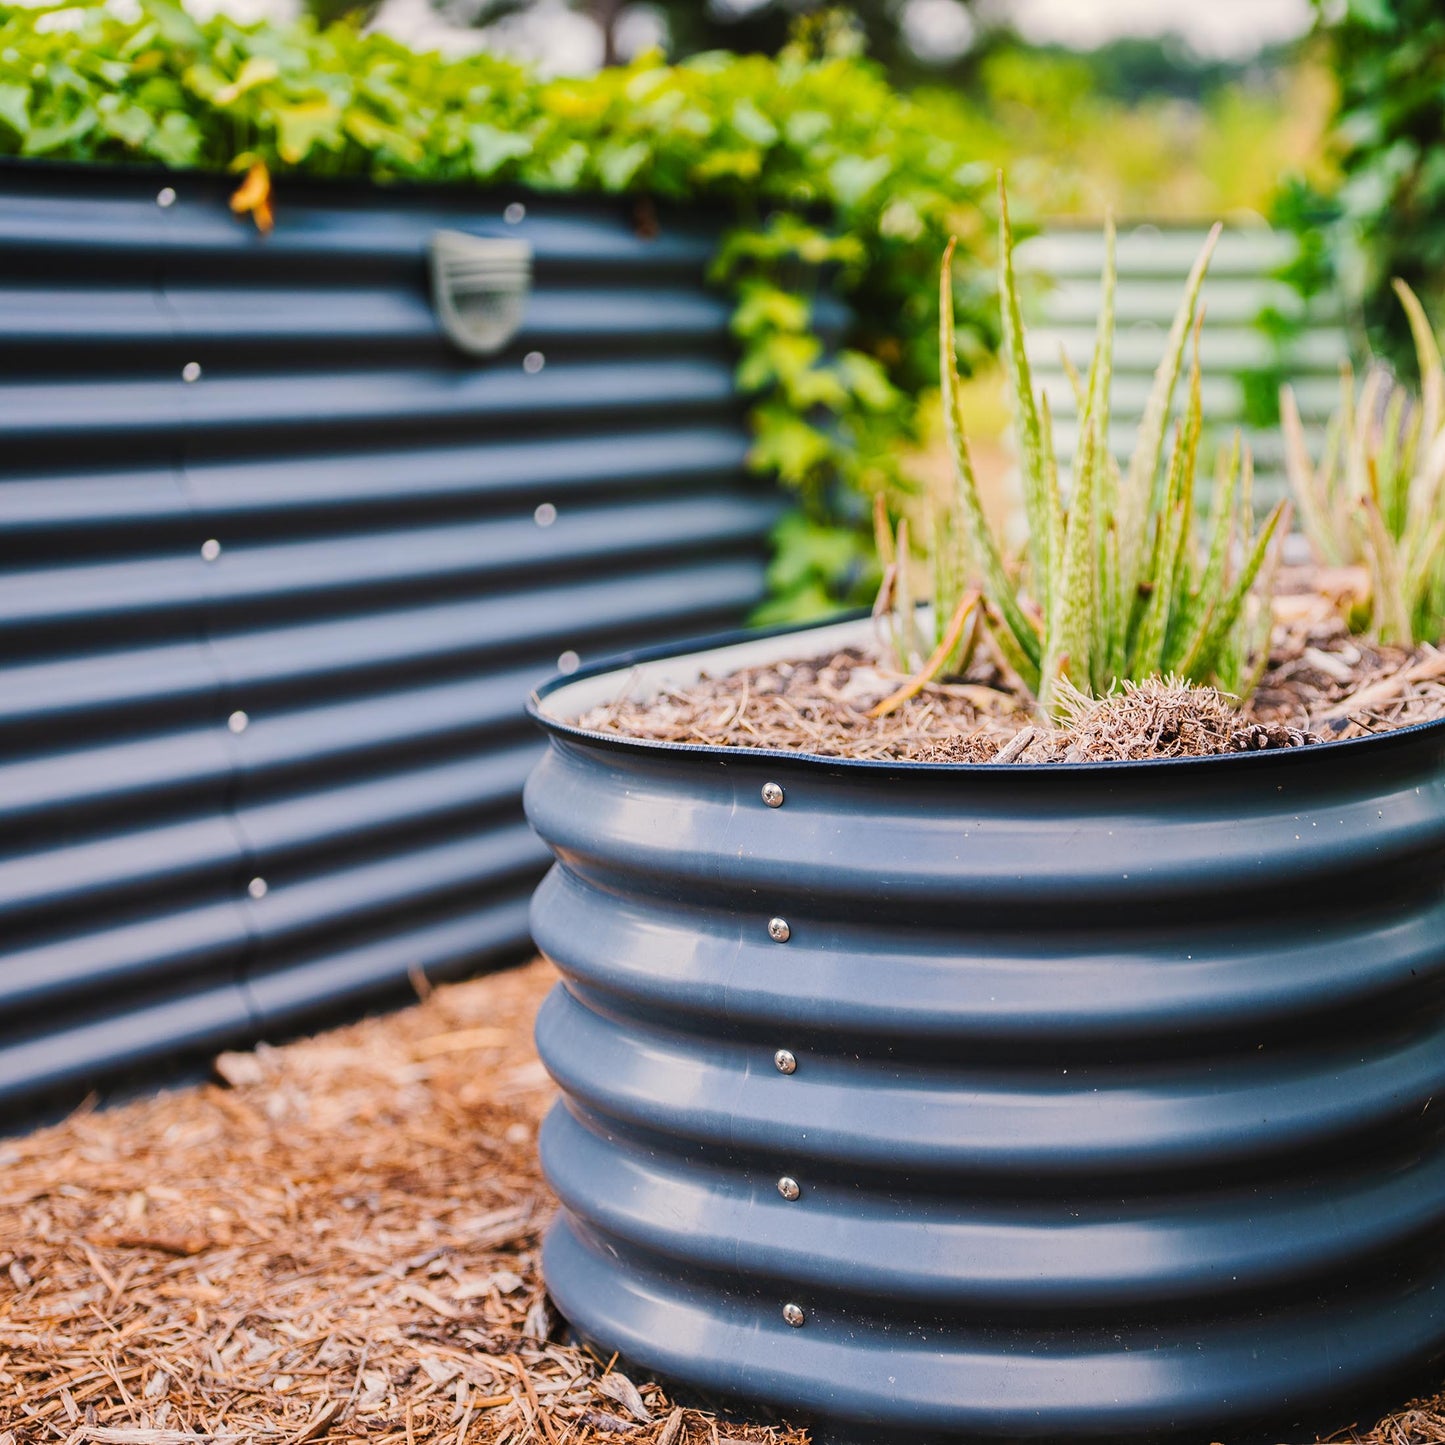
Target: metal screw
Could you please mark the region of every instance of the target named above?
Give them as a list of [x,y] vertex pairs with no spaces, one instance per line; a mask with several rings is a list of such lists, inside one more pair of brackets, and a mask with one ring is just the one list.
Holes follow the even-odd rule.
[[783,1306],[782,1315],[785,1322],[793,1328],[801,1328],[805,1322],[805,1314],[801,1307],[795,1303],[789,1302]]
[[786,920],[780,917],[773,917],[768,924],[768,934],[773,941],[781,943],[788,941],[791,935],[790,926]]
[[238,734],[245,731],[249,723],[249,718],[247,712],[240,710],[236,710],[229,715],[228,724],[230,732]]
[[782,806],[784,801],[784,790],[777,782],[769,781],[763,785],[761,792],[762,799],[769,808],[778,808]]
[[557,660],[557,670],[564,674],[574,673],[579,668],[581,661],[579,654],[575,651],[569,649],[561,654]]
[[526,354],[523,359],[523,370],[528,374],[537,374],[545,367],[545,355],[539,351],[533,351]]
[[800,1196],[800,1186],[796,1180],[788,1176],[782,1176],[777,1183],[777,1188],[780,1195],[787,1201],[796,1201]]
[[248,884],[247,890],[250,897],[258,900],[265,897],[268,891],[268,885],[262,877],[254,877]]
[[790,1050],[780,1049],[775,1052],[774,1063],[778,1071],[786,1075],[792,1075],[797,1070],[797,1061],[795,1056]]
[[192,361],[185,364],[182,369],[182,379],[187,383],[194,383],[202,377],[202,368],[198,362]]
[[222,551],[221,543],[216,539],[212,538],[204,541],[201,547],[201,556],[205,561],[212,562],[218,559]]
[[537,526],[544,528],[549,527],[554,524],[558,516],[558,510],[555,505],[549,502],[543,502],[537,506],[534,512],[534,521]]
[[169,208],[175,203],[177,196],[175,189],[169,186],[165,186],[156,194],[156,204],[162,208]]
[[503,214],[503,220],[510,225],[516,225],[526,218],[526,206],[519,202],[512,202],[505,207]]

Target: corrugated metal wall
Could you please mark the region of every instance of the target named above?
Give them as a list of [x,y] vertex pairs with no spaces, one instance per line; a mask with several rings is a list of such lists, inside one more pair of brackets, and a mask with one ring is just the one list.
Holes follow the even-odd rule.
[[[1296,256],[1299,243],[1289,231],[1226,229],[1219,242],[1202,292],[1205,314],[1201,343],[1203,412],[1214,444],[1227,443],[1239,427],[1254,456],[1258,491],[1271,500],[1285,493],[1282,440],[1278,426],[1251,426],[1246,381],[1250,373],[1266,373],[1282,360],[1296,393],[1313,453],[1319,455],[1324,426],[1339,397],[1338,366],[1350,355],[1340,297],[1331,292],[1308,304],[1276,274]],[[1117,244],[1118,282],[1112,439],[1117,453],[1128,456],[1186,277],[1207,236],[1205,227],[1140,225],[1120,227]],[[1103,231],[1095,227],[1057,225],[1019,247],[1019,269],[1032,273],[1039,291],[1033,298],[1037,323],[1029,335],[1029,355],[1038,383],[1048,395],[1061,456],[1072,457],[1077,433],[1076,404],[1060,359],[1061,348],[1084,374],[1093,348],[1104,253]],[[1304,324],[1282,359],[1257,321],[1267,307]],[[1181,384],[1175,403],[1182,407],[1185,389]]]
[[[545,859],[521,817],[520,786],[539,749],[520,711],[525,692],[567,652],[590,655],[738,622],[763,592],[763,539],[778,505],[742,478],[746,436],[732,382],[726,303],[702,284],[716,231],[665,216],[654,240],[636,235],[629,205],[344,188],[281,192],[276,233],[264,240],[226,211],[229,180],[14,166],[0,172],[0,1124],[40,1090],[74,1094],[117,1070],[268,1033],[364,1004],[422,970],[432,979],[467,972],[527,949],[526,901]],[[524,238],[535,248],[535,290],[520,336],[494,361],[469,362],[443,340],[428,297],[425,246],[437,227]],[[503,207],[521,199],[526,217],[509,225]]]

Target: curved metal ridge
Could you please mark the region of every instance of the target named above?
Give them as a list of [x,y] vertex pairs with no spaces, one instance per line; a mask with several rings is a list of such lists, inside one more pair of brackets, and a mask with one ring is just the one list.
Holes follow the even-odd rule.
[[915,1325],[875,1321],[850,1310],[803,1304],[804,1327],[791,1331],[770,1300],[724,1290],[704,1279],[620,1267],[604,1245],[568,1214],[549,1232],[542,1260],[554,1301],[580,1331],[666,1375],[729,1394],[740,1392],[791,1412],[848,1422],[860,1433],[911,1430],[976,1439],[1133,1438],[1214,1429],[1221,1423],[1317,1413],[1323,1403],[1354,1397],[1388,1375],[1418,1368],[1445,1348],[1445,1322],[1438,1307],[1445,1271],[1432,1257],[1409,1284],[1382,1297],[1347,1297],[1268,1319],[1186,1331],[1137,1329],[1081,1339],[978,1326],[964,1333],[924,1320]]
[[773,1047],[672,1033],[604,1010],[565,988],[552,993],[537,1017],[537,1043],[554,1077],[568,1095],[611,1120],[717,1149],[755,1149],[830,1166],[971,1178],[1139,1174],[1240,1164],[1310,1147],[1324,1148],[1419,1113],[1445,1091],[1445,1018],[1437,1019],[1428,1034],[1386,1051],[1338,1043],[1280,1065],[1268,1057],[1073,1069],[919,1065],[819,1053],[790,1037],[797,1069],[782,1077],[772,1062]]
[[1161,764],[991,768],[876,763],[651,744],[584,732],[565,720],[627,687],[682,686],[690,669],[810,653],[807,634],[625,665],[549,686],[532,705],[551,741],[526,786],[528,816],[558,861],[533,898],[533,934],[565,976],[537,1019],[538,1048],[565,1096],[542,1131],[543,1164],[564,1205],[545,1254],[550,1289],[576,1328],[658,1372],[868,1435],[1108,1438],[1244,1428],[1335,1408],[1445,1354],[1445,1132],[1445,724],[1298,751]]
[[539,1140],[545,1169],[563,1204],[626,1249],[711,1272],[735,1272],[788,1289],[950,1308],[1093,1310],[1122,1305],[1180,1306],[1258,1291],[1334,1270],[1353,1268],[1439,1229],[1439,1198],[1445,1186],[1445,1143],[1399,1169],[1360,1168],[1326,1195],[1309,1179],[1222,1193],[1213,1211],[1201,1213],[1194,1193],[1132,1199],[1071,1199],[1069,1228],[1059,1229],[1055,1205],[1030,1194],[961,1198],[952,1193],[919,1194],[902,1210],[886,1181],[803,1176],[804,1210],[783,1197],[764,1161],[707,1163],[621,1134],[605,1120],[587,1115],[576,1103],[549,1115]]
[[[540,883],[533,912],[536,944],[566,975],[628,1007],[665,1010],[689,1028],[817,1026],[822,1015],[839,1035],[947,1042],[1002,1046],[1163,1040],[1171,1053],[1181,1033],[1265,1031],[1302,1014],[1344,1013],[1357,1026],[1358,1012],[1405,991],[1436,991],[1445,983],[1445,886],[1404,915],[1393,906],[1341,920],[1327,943],[1305,929],[1229,919],[1206,932],[1206,948],[1197,947],[1199,931],[1161,925],[1122,936],[1102,928],[1022,935],[1017,929],[974,930],[964,957],[944,927],[900,931],[882,926],[811,919],[804,928],[791,911],[787,968],[780,971],[776,945],[748,918],[653,897],[628,897],[601,889],[560,864]],[[880,998],[878,973],[890,979],[890,991]],[[857,956],[869,959],[868,970],[847,966]]]

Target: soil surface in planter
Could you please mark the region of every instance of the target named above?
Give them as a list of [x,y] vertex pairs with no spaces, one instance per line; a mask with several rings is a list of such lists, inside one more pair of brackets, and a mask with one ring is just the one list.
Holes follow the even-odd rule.
[[917,694],[881,718],[872,711],[907,679],[883,661],[883,648],[846,650],[740,670],[644,698],[623,694],[575,720],[584,729],[656,741],[783,750],[857,759],[982,763],[1112,761],[1208,755],[1336,741],[1445,717],[1445,653],[1427,645],[1411,649],[1375,645],[1350,634],[1336,603],[1319,589],[1311,572],[1291,577],[1276,602],[1270,657],[1257,690],[1244,707],[1215,690],[1151,682],[1081,705],[1065,727],[1042,726],[1033,704],[1000,669],[985,646],[961,679],[926,684]]

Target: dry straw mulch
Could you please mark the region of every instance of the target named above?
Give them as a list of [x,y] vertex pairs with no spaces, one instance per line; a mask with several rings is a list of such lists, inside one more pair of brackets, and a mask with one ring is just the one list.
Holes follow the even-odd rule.
[[[544,963],[437,990],[416,1007],[276,1049],[222,1056],[218,1071],[231,1081],[170,1092],[0,1143],[0,1445],[497,1445],[618,1445],[725,1445],[729,1440],[807,1445],[805,1432],[749,1426],[674,1407],[653,1383],[606,1372],[606,1362],[562,1341],[537,1271],[539,1236],[554,1206],[535,1165],[535,1128],[554,1095],[530,1046],[530,1019],[555,975]],[[1415,1403],[1368,1431],[1336,1436],[1368,1445],[1443,1445],[1445,1397]]]
[[1313,576],[1295,579],[1300,589],[1278,598],[1270,659],[1256,695],[1243,710],[1208,689],[1184,689],[1153,682],[1079,709],[1070,728],[1045,728],[985,649],[960,681],[928,684],[886,717],[869,715],[903,680],[872,651],[856,649],[751,668],[650,697],[635,694],[631,678],[613,701],[577,719],[580,726],[598,731],[670,742],[765,748],[860,759],[953,762],[1068,762],[1198,756],[1344,739],[1445,716],[1445,654],[1429,646],[1412,649],[1373,646],[1348,634],[1334,599],[1311,584]]
[[543,963],[437,991],[417,1007],[273,1050],[221,1056],[222,1083],[170,1092],[0,1143],[0,1445],[197,1445],[201,1442],[400,1445],[608,1442],[698,1445],[734,1439],[800,1445],[802,1433],[722,1424],[699,1412],[675,1410],[657,1387],[612,1373],[584,1350],[565,1344],[544,1296],[537,1257],[541,1233],[554,1207],[535,1163],[535,1130],[554,1093],[531,1047],[531,1017],[555,974]]

